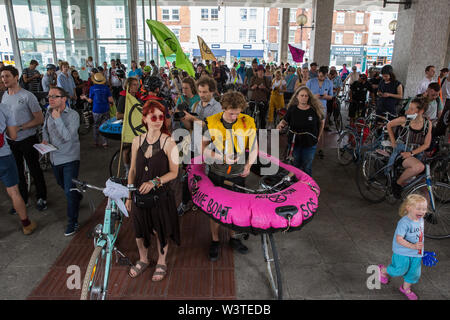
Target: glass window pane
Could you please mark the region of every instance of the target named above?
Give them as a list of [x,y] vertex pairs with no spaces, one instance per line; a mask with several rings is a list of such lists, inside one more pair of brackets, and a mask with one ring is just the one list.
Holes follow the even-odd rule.
[[247,9],[240,9],[240,16],[242,21],[246,21],[247,19]]
[[162,19],[163,21],[167,21],[170,20],[170,10],[168,9],[162,9]]
[[49,23],[49,19],[46,0],[12,0],[18,37],[21,38],[51,38]]
[[[125,4],[127,0],[95,0],[96,8],[96,18],[98,22],[97,31],[97,38],[129,38],[129,30],[128,9]],[[125,9],[121,11],[116,9],[116,7],[122,7]]]
[[211,9],[211,20],[218,20],[218,9]]
[[[92,41],[56,41],[57,60],[67,61],[70,66],[75,66],[79,70],[80,75],[83,79],[87,79],[86,61],[89,56],[94,56],[93,44]],[[99,65],[97,61],[94,61],[94,65],[97,66]]]
[[130,48],[131,48],[129,40],[124,40],[122,41],[98,41],[99,61],[107,61],[109,65],[111,59],[120,59],[122,64],[126,66],[130,66],[131,59],[131,55]]
[[201,9],[201,19],[204,20],[208,20],[209,16],[209,10],[207,9]]
[[177,21],[179,20],[179,9],[172,9],[172,20]]
[[46,64],[51,63],[55,63],[53,56],[52,44],[50,40],[46,40],[44,41],[19,41],[19,47],[21,54],[22,64],[22,68],[28,67],[31,60],[35,60],[40,64],[36,67],[42,74],[46,72],[45,68]]
[[[146,61],[145,52],[144,47],[145,49],[145,43],[142,41],[138,41],[138,64],[141,61]],[[138,67],[139,68],[140,68],[139,64]],[[149,61],[148,59],[147,61]]]
[[144,23],[145,23],[143,15],[143,11],[142,0],[137,0],[136,3],[136,10],[138,38],[138,39],[143,40],[144,40]]
[[87,39],[92,38],[90,25],[89,0],[51,0],[54,29],[56,38],[73,39]]

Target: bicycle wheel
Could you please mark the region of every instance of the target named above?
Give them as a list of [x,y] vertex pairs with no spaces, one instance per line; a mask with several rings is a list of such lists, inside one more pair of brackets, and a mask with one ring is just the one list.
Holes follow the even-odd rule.
[[277,252],[275,242],[271,233],[265,235],[265,233],[261,235],[262,246],[264,258],[266,262],[271,288],[273,293],[278,300],[282,300],[282,281],[280,267],[280,263]]
[[[126,178],[126,170],[123,161],[123,159],[119,159],[120,156],[120,149],[115,152],[110,161],[109,170],[110,177]],[[119,175],[118,173],[119,160],[120,160],[120,166]]]
[[340,112],[341,111],[338,111],[333,114],[334,124],[338,133],[340,134],[343,130],[344,128],[342,116]]
[[425,223],[424,228],[425,226],[424,234],[427,238],[434,239],[439,239],[450,238],[450,185],[439,182],[433,183],[431,188],[434,201],[434,211],[432,208],[430,201],[430,196],[426,182],[411,189],[407,194],[419,194],[427,198],[429,210],[424,219]]
[[360,193],[363,198],[373,203],[379,203],[385,200],[387,188],[390,180],[384,172],[384,168],[387,160],[377,156],[375,152],[371,152],[366,154],[363,159],[358,165],[356,173],[356,183]]
[[82,290],[80,300],[106,300],[106,292],[107,288],[103,288],[104,284],[105,273],[106,263],[106,258],[105,247],[96,246],[91,256],[86,272],[83,282]]
[[355,154],[357,139],[353,132],[349,130],[344,130],[341,134],[338,139],[337,153],[338,161],[341,165],[348,165],[356,158]]

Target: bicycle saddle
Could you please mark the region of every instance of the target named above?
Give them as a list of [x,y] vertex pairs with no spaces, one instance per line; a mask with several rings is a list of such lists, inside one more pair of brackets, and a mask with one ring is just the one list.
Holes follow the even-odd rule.
[[297,214],[299,209],[295,206],[289,205],[291,206],[285,206],[277,207],[275,210],[276,214],[288,220],[288,219],[292,218],[295,214]]

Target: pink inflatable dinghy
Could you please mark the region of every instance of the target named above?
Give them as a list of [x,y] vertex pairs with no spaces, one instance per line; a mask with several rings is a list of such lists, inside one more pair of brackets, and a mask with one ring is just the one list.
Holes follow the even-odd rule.
[[[197,158],[187,167],[189,186],[192,196],[193,203],[203,212],[215,221],[237,231],[255,234],[262,233],[272,233],[278,231],[293,231],[298,230],[311,220],[317,210],[320,190],[315,181],[307,174],[295,167],[281,162],[278,159],[259,151],[259,156],[268,160],[278,166],[285,173],[283,177],[292,176],[293,183],[288,184],[285,188],[272,193],[251,193],[239,192],[215,186],[205,173],[205,164],[194,164],[201,159]],[[270,179],[271,175],[265,177]]]

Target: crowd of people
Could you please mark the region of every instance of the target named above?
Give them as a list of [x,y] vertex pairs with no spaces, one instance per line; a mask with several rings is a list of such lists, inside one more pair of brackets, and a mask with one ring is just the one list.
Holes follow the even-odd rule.
[[[142,120],[147,132],[124,146],[123,158],[127,172],[128,185],[135,186],[139,197],[153,196],[153,206],[138,206],[132,193],[125,203],[132,216],[140,259],[129,271],[130,278],[138,277],[148,266],[147,252],[152,235],[156,235],[159,258],[152,280],[157,282],[163,279],[167,270],[166,260],[169,237],[177,244],[181,242],[178,218],[190,208],[190,195],[186,180],[182,181],[183,195],[181,203],[176,205],[170,182],[183,175],[180,164],[171,157],[177,145],[171,134],[175,129],[182,128],[192,132],[195,123],[200,123],[204,136],[201,144],[191,142],[191,157],[198,151],[217,161],[209,167],[208,176],[214,184],[226,188],[225,179],[243,186],[257,157],[258,140],[248,132],[243,148],[233,144],[230,152],[217,135],[231,129],[254,133],[258,129],[289,129],[289,139],[295,138],[293,153],[294,165],[312,176],[312,165],[317,149],[320,158],[324,158],[323,145],[324,131],[330,131],[330,116],[341,93],[347,90],[350,104],[348,115],[350,123],[364,113],[368,105],[374,105],[378,114],[390,113],[394,119],[388,125],[390,137],[395,148],[397,139],[393,127],[404,127],[406,117],[394,118],[401,111],[418,115],[410,125],[417,148],[413,150],[396,149],[404,158],[405,173],[396,181],[399,189],[409,177],[423,169],[419,158],[430,145],[432,131],[448,127],[448,113],[450,106],[450,85],[447,79],[448,69],[442,68],[437,82],[434,78],[435,66],[428,66],[417,91],[418,95],[402,106],[404,87],[397,79],[390,64],[380,68],[375,64],[365,73],[358,72],[354,65],[349,72],[345,64],[339,72],[335,67],[319,66],[314,62],[297,67],[287,64],[260,63],[256,58],[247,68],[245,61],[236,61],[230,69],[223,61],[192,62],[196,73],[192,77],[173,63],[172,68],[158,67],[153,60],[149,63],[132,61],[129,71],[117,58],[96,67],[90,56],[85,62],[90,78],[86,81],[81,79],[79,73],[66,62],[60,61],[58,65],[48,64],[44,76],[37,71],[38,62],[33,59],[20,76],[16,67],[6,66],[1,67],[0,148],[0,179],[5,185],[13,203],[12,213],[17,213],[22,223],[24,234],[31,234],[36,227],[36,223],[28,219],[26,210],[29,200],[24,174],[24,160],[29,168],[37,189],[37,210],[47,209],[47,196],[45,179],[39,164],[39,152],[32,146],[37,143],[50,144],[57,148],[49,154],[55,178],[66,194],[68,223],[64,235],[71,236],[78,230],[78,211],[82,196],[72,189],[72,178],[78,178],[80,165],[79,114],[73,109],[82,108],[85,102],[91,105],[94,118],[94,147],[108,148],[108,140],[98,132],[100,125],[110,118],[112,105],[116,107],[114,114],[119,120],[124,117],[127,91],[143,104]],[[220,257],[219,225],[211,220],[211,243],[208,255],[212,262]],[[233,232],[228,243],[237,251],[244,254],[249,250]],[[250,100],[258,104],[259,110],[259,128],[247,111]],[[38,100],[43,91],[48,99],[48,109],[43,109]],[[383,276],[399,274],[382,267]],[[42,139],[38,139],[38,129],[42,127]],[[237,161],[241,157],[245,157],[245,163]],[[409,294],[407,285],[404,289]]]

